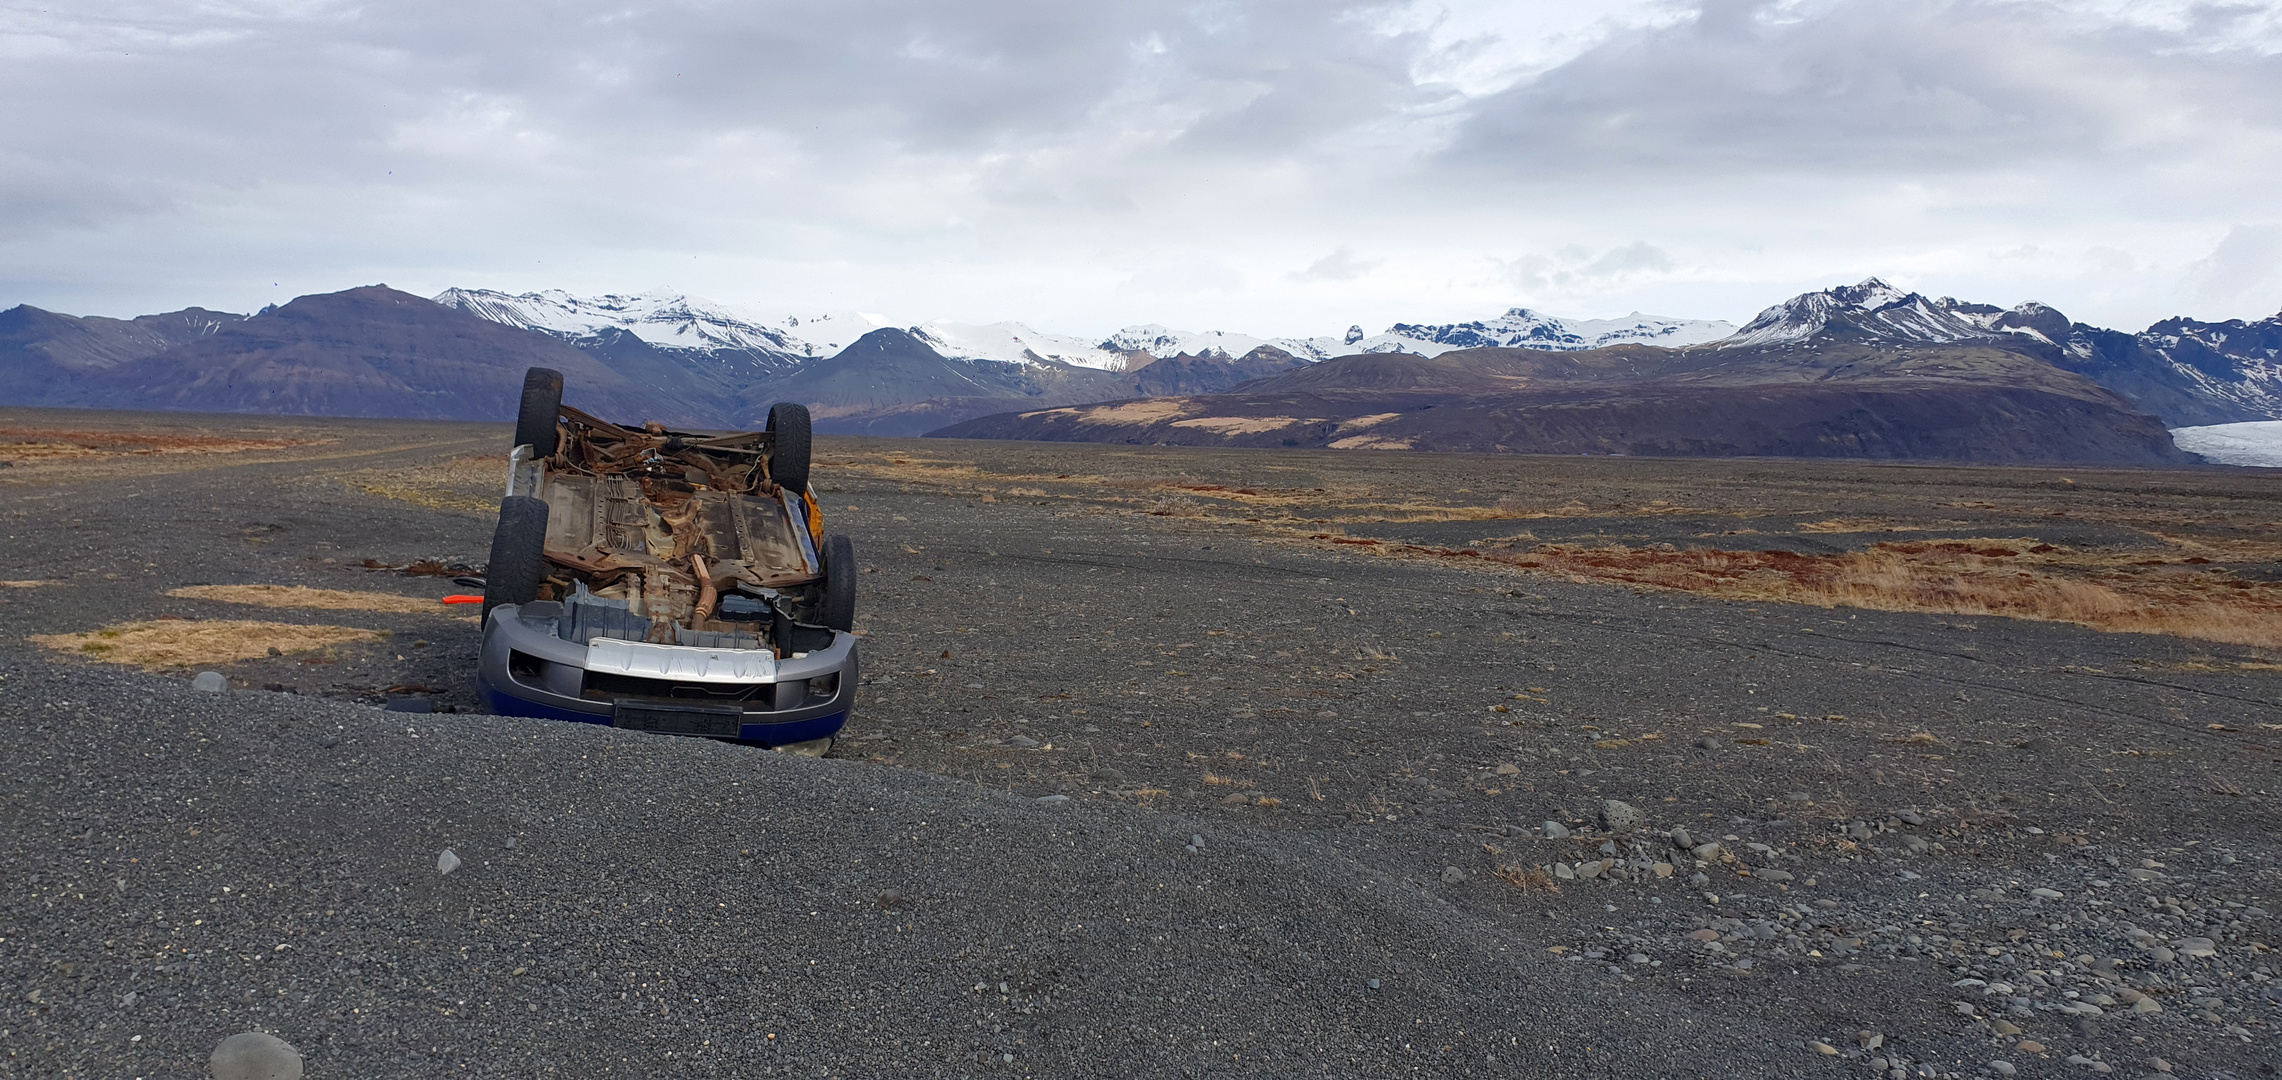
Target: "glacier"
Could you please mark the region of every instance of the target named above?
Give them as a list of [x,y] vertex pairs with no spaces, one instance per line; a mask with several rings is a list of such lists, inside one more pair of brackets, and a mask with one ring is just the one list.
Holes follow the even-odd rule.
[[2200,455],[2213,463],[2227,465],[2282,468],[2282,421],[2268,420],[2172,428],[2171,432],[2175,445],[2183,450]]

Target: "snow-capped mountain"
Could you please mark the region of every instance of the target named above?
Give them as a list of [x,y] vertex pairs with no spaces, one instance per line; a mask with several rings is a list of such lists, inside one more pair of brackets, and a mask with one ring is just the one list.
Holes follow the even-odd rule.
[[558,289],[515,295],[492,290],[449,288],[433,298],[437,303],[497,322],[550,333],[568,339],[588,337],[613,329],[626,331],[652,345],[664,348],[710,352],[725,349],[745,350],[794,358],[816,355],[805,340],[766,323],[701,299],[675,294],[609,294],[585,298]]
[[1324,343],[1339,340],[1334,338],[1265,338],[1217,330],[1200,332],[1175,330],[1158,324],[1145,324],[1123,328],[1106,338],[1099,347],[1122,356],[1132,352],[1146,352],[1160,358],[1183,355],[1227,360],[1243,356],[1262,346],[1269,346],[1308,360],[1320,360],[1339,353],[1325,349]]
[[1241,356],[1264,344],[1312,361],[1363,353],[1410,353],[1429,357],[1460,349],[1494,347],[1571,351],[1621,344],[1647,344],[1675,348],[1719,339],[1735,331],[1734,325],[1725,321],[1680,319],[1635,313],[1612,320],[1572,320],[1514,307],[1495,319],[1447,324],[1396,324],[1376,335],[1367,335],[1358,324],[1342,335],[1304,338],[1262,338],[1219,331],[1200,333],[1181,332],[1155,325],[1131,327],[1112,335],[1104,344],[1123,350],[1143,350],[1160,357],[1182,353],[1226,359]]
[[862,312],[768,315],[679,294],[645,293],[582,297],[559,290],[518,294],[453,287],[435,296],[437,302],[498,322],[546,332],[575,341],[618,329],[658,348],[707,352],[731,349],[780,357],[789,362],[834,355],[874,329],[905,329],[948,358],[1022,364],[1057,364],[1124,372],[1134,352],[1162,359],[1180,354],[1231,361],[1265,345],[1310,361],[1358,353],[1407,352],[1430,356],[1457,349],[1496,346],[1566,351],[1629,343],[1678,347],[1714,340],[1734,331],[1730,323],[1633,314],[1613,320],[1569,320],[1517,307],[1494,319],[1452,324],[1397,324],[1374,336],[1355,325],[1343,334],[1308,337],[1264,337],[1225,331],[1186,331],[1155,324],[1132,325],[1101,339],[1041,332],[1019,322],[977,324],[940,320],[906,326],[881,315]]
[[883,315],[855,311],[771,316],[680,294],[644,293],[583,297],[560,290],[513,294],[484,289],[449,288],[433,298],[439,303],[495,321],[577,340],[619,329],[659,348],[709,352],[730,349],[772,354],[793,361],[834,355],[871,331],[891,327],[909,330],[947,357],[1018,363],[1055,362],[1107,370],[1123,370],[1126,357],[1101,342],[1085,338],[1041,333],[1020,323],[966,324],[941,320],[907,328]]
[[1035,363],[1049,361],[1079,367],[1121,372],[1127,367],[1127,355],[1104,342],[1074,336],[1043,333],[1017,322],[966,324],[937,320],[912,328],[912,332],[944,355],[956,358],[992,360],[1013,363]]
[[2177,426],[2282,419],[2282,313],[2263,320],[2207,322],[2186,318],[2165,319],[2134,335],[2080,324],[2069,325],[2058,364],[2086,374]]
[[1987,305],[1963,304],[1951,298],[1930,299],[1913,292],[1904,292],[1874,277],[1856,284],[1802,294],[1762,311],[1741,329],[1716,344],[1722,348],[1799,344],[1820,338],[1847,338],[1905,342],[1947,343],[1986,338],[2011,330],[1997,325],[2007,312]]
[[1346,343],[1344,352],[1411,352],[1429,356],[1456,349],[1488,347],[1526,348],[1554,351],[1575,351],[1630,343],[1675,348],[1721,339],[1735,332],[1734,324],[1719,320],[1680,319],[1634,313],[1616,319],[1570,320],[1518,307],[1493,320],[1437,325],[1396,324],[1381,336]]
[[1733,335],[1713,343],[1714,348],[1778,347],[1809,348],[1828,342],[1890,345],[1983,343],[2038,356],[2059,367],[2085,375],[2173,425],[2201,425],[2282,418],[2282,314],[2259,322],[2234,321],[2211,323],[2185,318],[2166,319],[2136,334],[2077,323],[2045,304],[2030,302],[2007,308],[1907,293],[1873,277],[1858,284],[1803,294],[1766,309]]

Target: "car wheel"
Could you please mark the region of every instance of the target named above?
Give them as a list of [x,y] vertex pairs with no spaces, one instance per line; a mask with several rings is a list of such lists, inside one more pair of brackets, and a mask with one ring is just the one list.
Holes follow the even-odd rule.
[[558,420],[564,381],[560,371],[534,367],[527,370],[522,393],[513,446],[532,444],[536,458],[552,457],[558,448]]
[[534,600],[545,575],[544,546],[548,520],[548,504],[541,499],[530,496],[508,496],[502,500],[485,579],[483,614],[486,619],[493,608],[502,604],[525,604]]
[[846,632],[853,629],[857,567],[850,538],[843,534],[831,534],[826,537],[823,558],[824,581],[819,616],[821,624],[831,629]]
[[808,409],[802,404],[780,402],[771,406],[765,428],[776,436],[769,464],[770,475],[778,485],[805,496],[809,481],[811,456],[811,419]]

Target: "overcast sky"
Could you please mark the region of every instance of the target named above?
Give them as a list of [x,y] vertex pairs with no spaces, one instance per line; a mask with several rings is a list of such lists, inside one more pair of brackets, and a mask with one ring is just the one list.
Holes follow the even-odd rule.
[[1023,320],[1040,329],[1093,335],[1136,322],[1281,335],[1488,317],[1516,304],[1576,317],[1651,312],[1739,321],[1792,293],[1877,275],[1908,288],[2007,305],[2037,298],[2087,322],[2136,329],[2161,316],[2264,317],[2282,308],[2282,0],[2203,4],[2171,0],[1451,0],[1349,5],[1324,0],[576,1],[512,4],[433,0],[0,0],[0,287],[0,303],[123,316],[195,304],[233,310],[380,280],[425,295],[450,285],[585,292],[673,290],[768,312],[875,311],[900,319]]

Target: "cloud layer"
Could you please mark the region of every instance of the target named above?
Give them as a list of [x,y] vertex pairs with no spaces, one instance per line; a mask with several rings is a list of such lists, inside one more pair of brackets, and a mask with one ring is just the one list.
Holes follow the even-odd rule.
[[2004,303],[2038,297],[2080,316],[2125,325],[2168,314],[2257,315],[2282,307],[2270,236],[2282,223],[2269,186],[2282,161],[2282,5],[2092,0],[1635,0],[1598,6],[1460,0],[1338,5],[1305,0],[1067,3],[1032,0],[495,5],[329,0],[86,0],[63,11],[0,11],[0,95],[29,106],[0,113],[0,301],[122,314],[190,303],[237,307],[380,279],[405,287],[674,288],[768,309],[879,309],[910,318],[1020,319],[1085,333],[1143,320],[1278,333],[1484,315],[1518,304],[1588,316],[1637,308],[1734,319],[1788,292],[1877,273],[1918,287]]

